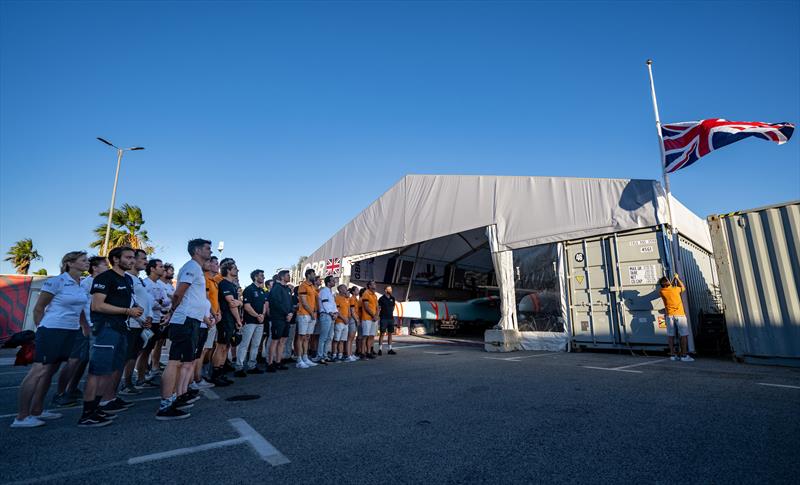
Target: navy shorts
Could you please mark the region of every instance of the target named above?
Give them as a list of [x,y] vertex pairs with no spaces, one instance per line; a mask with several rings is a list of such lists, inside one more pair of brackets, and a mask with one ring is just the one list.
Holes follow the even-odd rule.
[[235,322],[220,321],[216,326],[217,330],[217,342],[224,345],[230,345],[232,336],[233,336],[236,330],[236,326]]
[[70,355],[70,359],[77,359],[82,362],[88,362],[90,353],[90,337],[84,336],[83,331],[79,329],[75,338],[73,347]]
[[199,328],[198,335],[197,344],[195,352],[195,359],[201,359],[204,348],[206,342],[208,338],[209,328]]
[[187,317],[183,324],[169,324],[169,338],[171,342],[169,353],[169,360],[179,361],[183,363],[193,362],[195,359],[195,354],[199,333],[199,320],[193,319]]
[[121,371],[124,367],[127,355],[127,347],[128,341],[127,332],[122,332],[113,328],[109,325],[103,324],[95,324],[96,328],[99,327],[94,338],[91,348],[91,352],[89,364],[89,374],[101,376],[111,374],[116,371]]
[[143,346],[143,341],[141,337],[143,329],[141,328],[131,328],[127,335],[128,339],[127,344],[126,360],[132,360],[136,358],[142,350]]
[[290,328],[290,324],[284,320],[272,321],[270,323],[270,335],[273,340],[277,340],[283,338],[288,338]]
[[394,318],[380,318],[380,332],[382,333],[386,332],[393,333],[395,332],[395,322]]
[[68,360],[71,356],[77,334],[81,332],[80,330],[57,329],[44,327],[39,327],[35,334],[35,351],[34,362],[48,365],[55,364]]

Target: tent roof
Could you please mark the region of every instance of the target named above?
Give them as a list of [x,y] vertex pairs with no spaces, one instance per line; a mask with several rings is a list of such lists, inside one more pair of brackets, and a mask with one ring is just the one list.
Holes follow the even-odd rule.
[[[665,196],[660,184],[653,180],[514,176],[420,175],[407,175],[388,190],[336,233],[308,258],[310,262],[336,257],[348,257],[356,259],[363,255],[393,250],[440,237],[496,224],[501,247],[512,249],[658,225],[668,221]],[[673,198],[673,217],[677,228],[685,236],[706,249],[712,251],[706,223]]]

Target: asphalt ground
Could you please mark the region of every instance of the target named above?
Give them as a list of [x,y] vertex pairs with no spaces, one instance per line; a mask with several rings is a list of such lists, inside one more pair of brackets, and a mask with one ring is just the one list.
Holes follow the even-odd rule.
[[[639,482],[650,483],[795,483],[800,473],[800,369],[746,365],[724,360],[700,359],[693,363],[672,362],[663,358],[612,354],[519,352],[508,354],[485,353],[481,347],[409,338],[397,346],[398,355],[381,357],[373,361],[337,364],[244,378],[228,388],[216,388],[191,409],[191,419],[163,423],[154,419],[157,391],[147,391],[131,409],[121,414],[110,427],[95,429],[77,429],[78,408],[62,410],[65,417],[34,429],[10,429],[18,385],[25,373],[0,357],[0,414],[5,421],[0,437],[0,483],[107,484],[173,483],[178,484],[219,483],[575,483]],[[229,402],[224,399],[241,394],[259,394],[257,401]]]

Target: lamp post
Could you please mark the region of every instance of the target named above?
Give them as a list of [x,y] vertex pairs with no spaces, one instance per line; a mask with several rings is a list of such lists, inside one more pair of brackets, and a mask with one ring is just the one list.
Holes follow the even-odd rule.
[[107,145],[117,150],[117,163],[114,183],[112,193],[111,203],[109,211],[104,243],[102,250],[102,255],[107,257],[108,251],[108,247],[110,236],[110,231],[115,201],[116,192],[122,156],[123,156],[123,152],[128,151],[142,150],[145,148],[141,147],[119,148],[103,138],[97,137],[98,140]]

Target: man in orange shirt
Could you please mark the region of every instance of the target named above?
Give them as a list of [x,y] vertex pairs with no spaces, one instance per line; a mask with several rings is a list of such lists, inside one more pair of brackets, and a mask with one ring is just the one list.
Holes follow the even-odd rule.
[[[676,273],[672,282],[666,277],[660,278],[660,295],[663,301],[665,308],[669,350],[671,355],[671,360],[676,361],[691,362],[695,360],[687,354],[689,329],[687,318],[686,318],[681,295],[686,290],[684,285]],[[680,337],[680,354],[676,356],[674,346],[674,339],[677,332]]]
[[377,297],[374,291],[376,287],[375,281],[369,281],[361,299],[361,323],[363,340],[362,341],[362,351],[367,358],[375,358],[375,352],[373,346],[377,329],[378,311],[378,306]]
[[[219,264],[217,256],[212,256],[206,265],[204,274],[206,285],[206,295],[211,307],[211,314],[215,322],[219,321],[221,317],[218,295],[218,288],[219,282],[223,279],[219,272]],[[195,372],[195,383],[201,387],[209,387],[202,382],[210,382],[208,378],[204,381],[201,378],[201,371],[204,363],[210,361],[211,351],[216,342],[217,330],[215,324],[208,329],[208,336],[202,350],[202,357],[198,360]],[[223,381],[231,381],[223,376]]]
[[358,288],[354,286],[349,289],[350,297],[350,303],[351,317],[348,323],[348,331],[347,352],[350,356],[350,361],[356,361],[360,358],[355,354],[360,354],[361,342],[360,336],[357,342],[354,355],[353,350],[353,345],[360,326],[360,303],[358,295]]
[[305,271],[305,281],[302,282],[298,290],[297,331],[298,336],[296,352],[297,356],[297,368],[305,369],[318,365],[309,359],[308,354],[309,339],[315,327],[315,319],[317,311],[317,292],[314,281],[316,280],[315,271],[310,268]]

